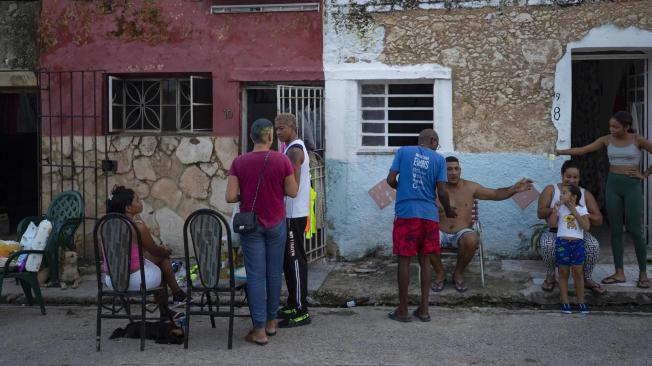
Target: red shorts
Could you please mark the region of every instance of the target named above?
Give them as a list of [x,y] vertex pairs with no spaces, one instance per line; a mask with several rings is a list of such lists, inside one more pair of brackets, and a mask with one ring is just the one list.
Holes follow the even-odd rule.
[[434,253],[440,253],[439,230],[438,222],[426,219],[418,218],[400,218],[396,217],[394,221],[393,232],[393,251],[394,255],[405,256],[428,255]]

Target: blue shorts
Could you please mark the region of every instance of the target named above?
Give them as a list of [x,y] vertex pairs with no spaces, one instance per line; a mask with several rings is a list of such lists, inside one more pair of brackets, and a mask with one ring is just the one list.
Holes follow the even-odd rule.
[[571,240],[560,238],[558,237],[555,242],[555,256],[557,265],[564,266],[583,265],[586,257],[585,251],[584,240],[582,239],[575,239]]

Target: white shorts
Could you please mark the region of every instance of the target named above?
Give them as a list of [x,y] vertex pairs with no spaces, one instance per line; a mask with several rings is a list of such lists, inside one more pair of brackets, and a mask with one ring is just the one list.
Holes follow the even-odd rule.
[[447,233],[440,230],[439,234],[440,238],[440,248],[457,248],[459,241],[463,235],[474,232],[475,231],[469,228],[465,228],[455,233]]
[[[160,268],[150,261],[144,258],[144,271],[146,284],[146,288],[149,289],[155,288],[161,285],[161,272]],[[129,286],[128,291],[136,291],[140,290],[141,279],[140,274],[140,270],[132,273],[129,278]],[[109,290],[113,290],[113,289],[110,277],[105,274],[105,283]]]

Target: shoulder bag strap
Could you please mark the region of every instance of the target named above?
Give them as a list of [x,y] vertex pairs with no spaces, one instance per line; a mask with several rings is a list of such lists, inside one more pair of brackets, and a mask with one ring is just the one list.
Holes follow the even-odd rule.
[[266,154],[264,164],[259,176],[257,184],[256,189],[255,195],[251,210],[253,212],[254,210],[257,197],[263,174],[267,165],[268,158],[271,152],[271,150]]

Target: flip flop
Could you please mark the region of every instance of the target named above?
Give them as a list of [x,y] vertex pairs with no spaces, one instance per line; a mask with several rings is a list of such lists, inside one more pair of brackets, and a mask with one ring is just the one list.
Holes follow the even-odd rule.
[[621,280],[616,278],[612,276],[610,276],[605,278],[600,282],[603,284],[613,284],[624,283],[627,281],[625,280]]
[[645,289],[649,289],[651,285],[650,286],[650,281],[649,279],[645,279],[643,280],[638,280],[637,283],[637,287],[640,288]]
[[606,291],[607,290],[601,287],[599,283],[593,282],[594,284],[593,286],[589,285],[588,287],[586,286],[584,287],[590,290],[595,294],[597,295],[601,295],[605,293]]
[[391,311],[393,312],[388,313],[388,318],[399,322],[410,322],[413,320],[412,319],[409,315],[403,316],[396,314],[396,311]]
[[431,290],[434,292],[440,292],[444,290],[446,283],[446,279],[444,278],[443,280],[439,282],[435,281],[431,287]]
[[541,287],[542,290],[548,292],[552,292],[554,289],[557,282],[558,281],[550,282],[549,282],[547,278],[546,279],[545,278]]
[[464,282],[462,281],[454,281],[455,287],[455,288],[459,293],[463,293],[467,291],[468,289],[464,284]]
[[267,341],[259,341],[254,339],[252,333],[248,333],[247,336],[244,337],[245,341],[256,344],[262,346],[266,345],[269,342]]
[[267,336],[275,336],[277,333],[277,331],[269,332],[266,328],[265,332]]
[[412,315],[420,320],[420,321],[425,322],[430,322],[431,320],[431,318],[429,314],[427,315],[422,315],[419,313],[420,309],[421,308],[418,308],[413,311]]

